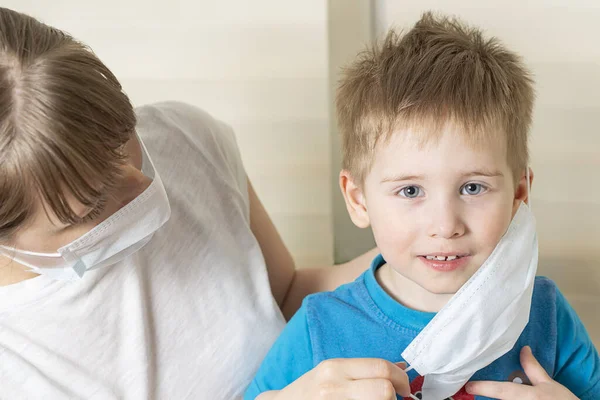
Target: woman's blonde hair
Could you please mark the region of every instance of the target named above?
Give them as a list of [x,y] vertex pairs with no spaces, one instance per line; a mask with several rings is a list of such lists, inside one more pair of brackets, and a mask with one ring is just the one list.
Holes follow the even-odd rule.
[[48,26],[29,16],[4,8],[0,8],[0,241],[8,240],[29,221],[37,204],[42,204],[46,213],[51,212],[63,223],[75,223],[79,219],[66,200],[67,193],[86,207],[93,207],[106,192],[115,185],[125,158],[123,147],[135,131],[136,117],[130,101],[116,78],[90,49],[66,33]]
[[486,39],[480,30],[466,25],[455,19],[442,16],[436,16],[429,12],[424,14],[411,30],[403,35],[390,31],[383,43],[361,53],[345,71],[338,88],[336,102],[338,122],[342,136],[343,166],[358,184],[362,184],[371,167],[376,146],[381,141],[389,138],[394,131],[403,128],[415,128],[424,133],[421,139],[423,143],[439,139],[446,123],[457,124],[469,143],[476,145],[499,133],[506,136],[508,162],[516,182],[528,164],[528,134],[531,122],[534,99],[533,80],[518,56],[504,47],[494,38]]

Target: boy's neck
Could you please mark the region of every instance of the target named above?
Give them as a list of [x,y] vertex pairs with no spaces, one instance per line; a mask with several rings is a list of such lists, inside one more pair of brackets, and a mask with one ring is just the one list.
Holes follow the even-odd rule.
[[435,294],[428,291],[412,281],[406,278],[394,270],[387,262],[375,271],[375,276],[377,281],[386,292],[395,300],[406,307],[417,311],[428,312],[436,312],[440,311],[453,295],[451,294]]

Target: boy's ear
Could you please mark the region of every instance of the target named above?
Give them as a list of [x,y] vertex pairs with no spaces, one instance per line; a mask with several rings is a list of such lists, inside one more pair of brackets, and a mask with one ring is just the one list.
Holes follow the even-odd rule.
[[368,215],[363,191],[355,182],[350,174],[348,170],[341,170],[339,177],[340,188],[344,197],[347,208],[351,219],[356,226],[360,228],[367,228],[370,224],[370,220]]
[[526,202],[524,203],[529,204],[529,198],[531,194],[529,191],[532,186],[534,175],[533,170],[529,167],[529,188],[528,190],[527,174],[524,172],[520,179],[515,192],[515,196],[513,206],[513,217],[516,212],[521,202]]

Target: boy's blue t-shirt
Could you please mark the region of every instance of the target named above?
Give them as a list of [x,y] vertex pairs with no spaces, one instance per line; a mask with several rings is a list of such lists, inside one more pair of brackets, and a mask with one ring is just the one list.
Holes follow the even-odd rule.
[[[245,395],[244,400],[253,400],[262,392],[282,389],[319,364],[323,360],[334,358],[381,358],[394,362],[402,361],[401,353],[435,315],[406,308],[391,298],[381,287],[375,277],[375,270],[386,262],[379,255],[373,262],[371,268],[353,282],[342,286],[334,291],[308,296],[267,355]],[[600,400],[600,358],[581,321],[551,280],[538,277],[535,282],[529,322],[512,350],[485,368],[477,372],[471,380],[490,380],[528,383],[527,378],[520,364],[520,348],[530,345],[534,355],[552,378],[566,387],[582,400]],[[409,371],[412,392],[418,397],[423,381],[414,371]],[[464,388],[451,399],[456,400],[483,399],[487,398],[467,394]]]

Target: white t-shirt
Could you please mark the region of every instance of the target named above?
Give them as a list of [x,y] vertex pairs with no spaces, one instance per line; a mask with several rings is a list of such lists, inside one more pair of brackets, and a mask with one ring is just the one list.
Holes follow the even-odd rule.
[[271,293],[265,263],[259,246],[250,229],[246,176],[232,130],[199,109],[180,103],[168,102],[139,108],[137,129],[164,183],[172,209],[171,218],[141,250],[118,264],[89,272],[79,281],[54,281],[42,276],[0,289],[0,399],[177,399],[230,400],[240,398],[264,356],[286,323]]

